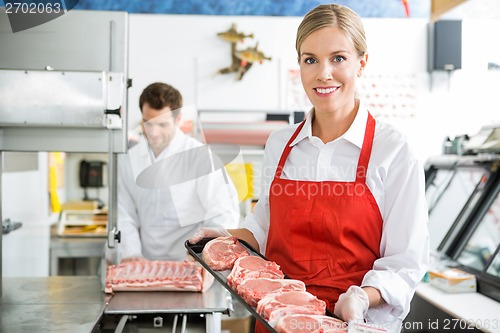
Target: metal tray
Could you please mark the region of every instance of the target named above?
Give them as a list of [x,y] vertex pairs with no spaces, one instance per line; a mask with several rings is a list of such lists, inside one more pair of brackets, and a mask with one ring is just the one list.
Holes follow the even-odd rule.
[[[256,311],[256,308],[252,307],[247,303],[243,299],[240,295],[227,284],[227,277],[231,270],[220,271],[216,271],[210,268],[204,261],[201,256],[202,251],[207,242],[215,238],[205,238],[195,244],[191,244],[187,241],[185,242],[185,246],[189,253],[211,273],[217,281],[223,285],[231,294],[238,301],[258,320],[271,332],[276,333],[278,332]],[[251,255],[258,256],[268,261],[269,260],[244,240],[239,239],[239,242],[249,251]],[[337,318],[327,309],[326,310],[326,315]],[[284,278],[289,279],[290,277],[285,274]]]

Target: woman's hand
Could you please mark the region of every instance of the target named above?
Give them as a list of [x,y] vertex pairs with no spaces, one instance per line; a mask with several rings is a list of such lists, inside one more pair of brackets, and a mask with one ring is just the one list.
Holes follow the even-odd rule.
[[357,286],[350,286],[348,290],[344,293],[340,295],[334,309],[334,314],[346,322],[353,320],[358,321],[363,321],[369,307],[370,302],[368,295],[361,287]]
[[249,230],[244,228],[234,229],[226,229],[222,227],[214,227],[212,228],[202,227],[195,232],[188,240],[189,243],[194,244],[198,242],[204,238],[210,238],[223,237],[234,236],[249,243],[255,250],[259,251],[259,245],[253,234]]
[[193,244],[197,243],[204,238],[209,238],[224,237],[231,236],[231,235],[228,230],[222,227],[218,227],[210,228],[203,227],[199,229],[188,239],[189,243]]

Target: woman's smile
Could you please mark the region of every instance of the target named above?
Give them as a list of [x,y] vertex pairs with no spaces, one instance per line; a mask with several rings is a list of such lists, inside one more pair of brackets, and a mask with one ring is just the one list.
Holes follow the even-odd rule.
[[326,87],[319,87],[313,88],[318,96],[329,96],[331,95],[341,87],[339,86],[330,86]]

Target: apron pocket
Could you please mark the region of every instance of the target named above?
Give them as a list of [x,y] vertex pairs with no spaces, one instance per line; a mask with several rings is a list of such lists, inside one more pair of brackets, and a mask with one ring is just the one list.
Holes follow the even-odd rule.
[[292,209],[290,216],[291,240],[293,259],[298,261],[325,260],[327,257],[327,245],[325,240],[323,215],[322,211],[313,211],[310,209]]

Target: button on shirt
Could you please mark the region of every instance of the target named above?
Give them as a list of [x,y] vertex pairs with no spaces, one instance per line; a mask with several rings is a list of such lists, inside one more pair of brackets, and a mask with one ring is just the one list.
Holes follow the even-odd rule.
[[[162,161],[176,154],[199,148],[203,146],[200,142],[177,130],[171,142],[154,161],[144,139],[119,158],[118,187],[118,228],[121,232],[121,242],[117,247],[118,261],[126,257],[143,256],[150,260],[184,260],[186,256],[185,241],[202,226],[223,226],[227,228],[234,228],[238,226],[240,214],[237,193],[232,182],[222,169],[215,170],[207,175],[171,186],[163,180],[173,176],[161,168]],[[139,175],[151,170],[156,171],[155,178],[147,176],[146,184],[136,181]],[[194,170],[203,167],[192,162]],[[191,158],[184,163],[190,163]]]
[[[412,151],[406,138],[390,125],[377,120],[371,156],[367,172],[367,183],[376,201],[383,219],[383,227],[380,248],[381,257],[374,262],[373,269],[364,276],[362,286],[372,286],[378,289],[387,304],[368,310],[367,318],[375,323],[400,322],[408,314],[411,300],[417,285],[425,273],[428,262],[428,251],[427,209],[425,195],[423,168]],[[290,145],[294,146],[285,164],[282,177],[288,179],[316,181],[355,181],[356,168],[362,145],[367,121],[368,111],[361,102],[356,116],[349,129],[340,137],[325,144],[319,138],[312,135],[312,123],[313,111],[308,114],[304,126],[296,138]],[[262,174],[262,189],[260,197],[252,215],[247,216],[242,226],[253,233],[259,244],[261,252],[265,253],[270,218],[269,205],[269,189],[280,157],[286,144],[298,125],[294,125],[274,132],[270,136],[266,144]]]

